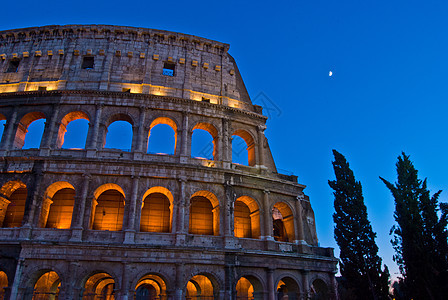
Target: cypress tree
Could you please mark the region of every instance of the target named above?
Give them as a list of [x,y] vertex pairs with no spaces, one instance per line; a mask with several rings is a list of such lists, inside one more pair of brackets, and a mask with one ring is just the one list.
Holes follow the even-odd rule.
[[389,273],[387,267],[381,272],[382,259],[378,256],[378,248],[375,242],[376,235],[373,231],[367,215],[367,211],[362,193],[362,187],[360,182],[355,180],[354,174],[344,156],[335,150],[332,151],[335,159],[332,163],[337,180],[328,181],[329,185],[333,189],[335,213],[332,215],[335,223],[335,229],[334,233],[336,241],[340,249],[340,272],[344,279],[342,281],[349,294],[354,294],[357,299],[389,299],[388,285],[389,281]]
[[431,196],[425,180],[418,179],[418,173],[408,156],[403,152],[396,163],[397,173],[397,182],[393,184],[380,177],[390,190],[395,200],[395,208],[394,217],[397,224],[392,227],[391,231],[393,235],[392,244],[396,253],[393,258],[397,263],[403,277],[400,286],[404,293],[415,299],[445,299],[448,294],[448,280],[447,273],[448,269],[447,214],[446,204],[439,206],[442,211],[440,219],[438,215],[439,208],[438,200],[441,190]]

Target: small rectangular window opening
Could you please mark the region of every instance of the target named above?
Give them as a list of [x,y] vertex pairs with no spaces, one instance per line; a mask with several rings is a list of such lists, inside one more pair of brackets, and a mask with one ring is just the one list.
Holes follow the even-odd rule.
[[47,87],[45,86],[39,86],[38,89],[38,91],[47,91]]
[[131,93],[131,89],[129,88],[122,88],[122,92],[129,93]]
[[210,98],[208,98],[202,97],[202,102],[205,102],[210,103]]
[[7,71],[8,72],[16,72],[18,71],[19,63],[20,65],[20,60],[18,59],[12,59],[11,61],[10,59],[9,65]]
[[170,76],[174,76],[175,72],[175,64],[173,63],[168,62],[164,62],[163,71],[163,75]]
[[85,56],[84,58],[83,56],[82,69],[90,70],[94,68],[94,57],[90,56]]

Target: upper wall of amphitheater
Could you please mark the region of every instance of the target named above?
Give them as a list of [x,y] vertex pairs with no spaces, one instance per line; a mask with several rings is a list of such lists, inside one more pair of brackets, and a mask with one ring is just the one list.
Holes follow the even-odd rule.
[[141,28],[101,25],[67,25],[65,26],[48,26],[0,31],[0,92],[14,92],[44,90],[98,90],[137,93],[176,97],[225,105],[255,112],[257,108],[252,105],[236,63],[228,53],[229,45],[195,36],[172,32]]

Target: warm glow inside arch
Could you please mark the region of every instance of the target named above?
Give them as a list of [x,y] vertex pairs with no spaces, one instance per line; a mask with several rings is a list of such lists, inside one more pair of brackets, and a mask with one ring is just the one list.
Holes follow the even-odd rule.
[[173,203],[174,199],[172,194],[166,187],[156,186],[158,187],[153,187],[146,191],[143,197],[140,224],[140,231],[145,232],[171,232],[173,209]]
[[219,235],[219,202],[216,196],[212,193],[208,191],[198,191],[191,196],[190,201],[189,233],[195,234],[210,235]]
[[116,184],[109,183],[101,186],[94,192],[94,197],[92,205],[92,217],[91,228],[95,230],[101,230],[118,231],[122,230],[124,213],[125,199],[125,194],[122,188]]
[[260,213],[258,205],[255,200],[248,196],[241,196],[235,201],[234,208],[234,233],[235,237],[244,238],[260,238]]
[[66,229],[70,228],[75,200],[75,188],[69,183],[64,181],[60,181],[54,183],[47,188],[41,208],[39,223],[41,228],[51,228]]

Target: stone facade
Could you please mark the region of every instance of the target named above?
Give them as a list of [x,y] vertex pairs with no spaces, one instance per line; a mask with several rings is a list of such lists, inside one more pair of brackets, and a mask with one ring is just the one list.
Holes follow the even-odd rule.
[[[228,54],[229,45],[195,36],[149,29],[99,25],[69,25],[0,31],[0,118],[6,126],[1,139],[0,204],[0,281],[4,299],[287,299],[334,299],[336,263],[332,249],[319,247],[311,204],[296,176],[278,174],[264,133],[266,120],[261,107],[252,104],[234,59]],[[175,144],[172,155],[151,154],[147,152],[151,130],[161,124],[169,125],[173,131]],[[125,121],[132,126],[131,151],[105,148],[109,125],[117,121]],[[63,147],[68,124],[76,120],[88,120],[87,138],[84,149],[67,149]],[[212,137],[213,159],[200,159],[191,156],[192,134],[195,129],[206,130]],[[39,148],[23,149],[29,125],[40,118],[46,120]],[[242,137],[247,147],[247,166],[232,162],[232,136]]]

